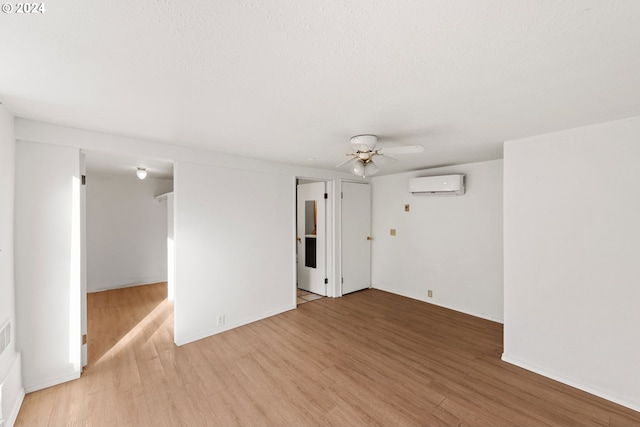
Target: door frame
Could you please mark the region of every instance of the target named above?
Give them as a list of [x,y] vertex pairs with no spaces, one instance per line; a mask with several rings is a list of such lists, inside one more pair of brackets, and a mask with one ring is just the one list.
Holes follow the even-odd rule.
[[327,195],[325,202],[326,216],[326,231],[325,235],[326,259],[326,274],[328,281],[326,288],[327,297],[336,297],[340,293],[336,289],[336,283],[335,279],[336,275],[335,248],[336,243],[335,210],[335,181],[328,179],[324,179],[301,176],[295,176],[293,180],[294,203],[293,210],[294,217],[292,241],[294,246],[293,257],[295,267],[293,276],[293,297],[294,305],[297,306],[297,245],[296,241],[297,231],[297,187],[298,183],[324,182]]
[[292,212],[294,219],[291,230],[292,254],[294,266],[292,276],[292,298],[294,307],[297,307],[297,296],[296,292],[297,286],[297,245],[296,241],[297,231],[297,185],[299,180],[314,182],[325,182],[328,196],[326,207],[327,211],[326,215],[327,221],[326,235],[327,261],[327,275],[328,279],[327,292],[327,297],[337,298],[343,296],[341,280],[342,276],[342,253],[341,249],[342,229],[341,219],[342,209],[342,182],[361,183],[367,183],[371,184],[371,180],[347,179],[327,179],[305,176],[294,176],[292,180],[293,203]]
[[[88,334],[88,324],[87,326],[88,312],[87,302],[88,294],[88,288],[87,275],[88,269],[87,264],[88,260],[87,249],[88,238],[87,231],[87,222],[88,216],[87,212],[86,185],[87,174],[86,167],[86,155],[88,150],[95,155],[99,155],[99,152],[93,149],[80,148],[80,173],[81,177],[80,202],[80,223],[81,269],[80,273],[81,281],[80,293],[81,307],[80,314],[82,339],[81,352],[81,373],[88,363],[88,341],[92,339]],[[167,284],[173,281],[173,295],[166,295],[174,298],[169,300],[174,302],[175,292],[175,199],[176,160],[172,159],[162,159],[166,163],[171,163],[172,167],[172,171],[173,189],[169,192],[155,197],[157,202],[167,201],[167,238],[170,231],[174,242],[173,252],[171,255],[168,248],[166,255],[167,271]],[[131,156],[121,151],[109,151],[104,153],[125,157]],[[173,336],[175,343],[175,332]],[[168,276],[172,273],[172,278]],[[175,327],[175,317],[174,319],[174,329]]]

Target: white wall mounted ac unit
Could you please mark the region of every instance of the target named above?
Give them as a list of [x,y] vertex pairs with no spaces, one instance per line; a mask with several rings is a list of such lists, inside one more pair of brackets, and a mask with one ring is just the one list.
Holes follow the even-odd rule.
[[431,176],[425,177],[411,178],[409,182],[409,191],[415,195],[430,195],[434,194],[441,195],[461,195],[465,194],[465,174],[455,174],[453,175]]

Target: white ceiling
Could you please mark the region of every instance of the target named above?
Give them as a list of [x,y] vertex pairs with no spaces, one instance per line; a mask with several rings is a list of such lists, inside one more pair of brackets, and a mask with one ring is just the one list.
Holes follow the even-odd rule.
[[122,155],[90,150],[82,150],[85,154],[86,168],[88,174],[125,175],[132,177],[136,177],[136,172],[139,167],[146,169],[148,178],[165,179],[169,179],[173,178],[173,163],[162,160],[138,156]]
[[343,160],[351,135],[373,132],[388,144],[420,144],[426,148],[422,155],[404,155],[388,172],[500,158],[505,140],[640,114],[640,0],[549,0],[291,1],[82,0],[45,2],[46,13],[36,15],[0,14],[0,99],[16,116],[60,124],[299,165],[329,168]]

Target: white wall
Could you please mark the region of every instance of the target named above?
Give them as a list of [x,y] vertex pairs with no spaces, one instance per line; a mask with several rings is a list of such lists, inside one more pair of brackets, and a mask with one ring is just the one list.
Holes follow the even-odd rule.
[[24,394],[21,377],[21,366],[20,355],[15,350],[15,327],[16,323],[15,312],[14,252],[14,192],[15,170],[15,152],[14,121],[12,116],[7,111],[4,106],[0,105],[0,329],[10,321],[11,326],[10,343],[0,355],[0,425],[4,422],[6,426],[11,426],[15,420]]
[[510,362],[638,410],[640,406],[640,270],[638,262],[640,251],[640,192],[638,188],[638,166],[640,162],[640,116],[506,143],[504,157],[505,330],[503,359]]
[[[372,226],[373,230],[372,259],[372,279],[373,287],[499,322],[503,321],[502,177],[502,160],[495,160],[386,176],[374,177],[372,181]],[[415,196],[408,192],[409,179],[415,177],[451,174],[466,173],[467,193],[461,196]],[[410,204],[410,212],[404,212],[404,204]],[[389,235],[392,228],[397,230],[396,236]],[[428,297],[427,290],[433,290],[433,298]]]
[[167,210],[166,201],[159,202],[153,197],[172,191],[172,180],[147,178],[142,181],[135,176],[88,174],[86,190],[87,226],[87,286],[88,292],[167,281]]
[[16,148],[15,239],[16,325],[16,346],[22,353],[24,386],[27,392],[39,389],[78,377],[80,373],[81,340],[80,307],[80,155],[78,148],[18,141]]
[[[353,176],[347,173],[294,166],[118,136],[21,119],[16,119],[15,132],[18,139],[125,155],[149,157],[177,162],[174,171],[176,225],[175,232],[176,255],[175,340],[181,344],[295,307],[295,177],[317,180],[333,180],[333,189],[342,177],[351,180]],[[336,249],[330,252],[335,267],[329,277],[329,289],[336,289],[340,275],[340,251]],[[216,316],[225,314],[225,324],[218,328]],[[334,191],[333,202],[339,212],[341,202]],[[335,230],[340,230],[339,214],[334,220]],[[249,210],[253,213],[247,218]]]
[[[175,165],[176,277],[175,314],[175,342],[182,344],[290,309],[295,308],[294,282],[295,272],[294,256],[295,194],[295,178],[273,173],[253,172],[180,162]],[[225,325],[218,325],[218,317],[225,315]]]
[[[1,104],[0,107],[0,240],[0,328],[8,319],[15,325],[14,254],[13,250],[14,240],[14,210],[15,142],[13,131],[13,118]],[[0,373],[9,362],[15,348],[13,338],[12,344],[0,357]]]

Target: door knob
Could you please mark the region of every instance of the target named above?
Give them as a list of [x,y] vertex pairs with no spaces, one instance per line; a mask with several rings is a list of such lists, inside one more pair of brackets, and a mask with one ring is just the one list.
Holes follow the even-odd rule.
[[301,238],[299,237],[297,237],[296,240],[301,243]]
[[373,240],[373,237],[369,236],[367,236],[367,240],[369,241]]

